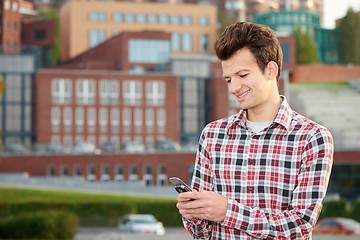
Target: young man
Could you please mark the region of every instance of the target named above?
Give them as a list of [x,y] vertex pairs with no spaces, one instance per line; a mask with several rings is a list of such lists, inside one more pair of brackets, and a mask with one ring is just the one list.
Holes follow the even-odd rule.
[[192,184],[194,191],[179,194],[177,206],[183,218],[186,229],[196,238],[225,239],[310,239],[312,230],[318,218],[326,192],[332,165],[333,151],[333,142],[330,132],[325,128],[293,111],[289,106],[284,96],[279,95],[277,83],[280,75],[282,64],[282,53],[280,45],[273,31],[266,26],[240,22],[228,27],[216,41],[215,48],[222,65],[224,79],[228,85],[229,90],[239,103],[241,110],[235,115],[208,124],[203,130],[199,142]]

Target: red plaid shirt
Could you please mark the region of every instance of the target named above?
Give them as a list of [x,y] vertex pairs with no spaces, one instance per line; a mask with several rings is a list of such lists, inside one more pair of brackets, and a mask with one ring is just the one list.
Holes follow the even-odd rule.
[[257,134],[246,127],[246,111],[242,110],[237,114],[208,124],[204,129],[200,137],[192,183],[192,187],[197,190],[214,191],[228,198],[228,206],[225,219],[221,222],[214,222],[198,219],[190,221],[184,219],[184,225],[194,238],[227,239],[307,239],[311,238],[311,232],[319,216],[329,180],[333,156],[333,141],[330,132],[325,128],[293,111],[289,106],[286,100],[282,95],[282,103],[272,125]]

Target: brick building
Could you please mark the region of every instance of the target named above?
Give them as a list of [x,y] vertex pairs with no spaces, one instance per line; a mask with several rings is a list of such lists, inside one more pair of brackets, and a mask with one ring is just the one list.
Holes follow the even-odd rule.
[[37,72],[36,97],[36,143],[41,144],[61,144],[68,149],[81,142],[90,142],[97,146],[110,142],[119,147],[134,142],[145,145],[149,148],[153,148],[158,139],[170,139],[179,143],[179,86],[178,77],[167,71],[163,72],[155,71],[158,66],[167,68],[170,60],[170,34],[162,33],[146,32],[142,33],[122,33],[69,61],[55,68],[43,69]]
[[172,36],[171,46],[173,53],[199,53],[204,54],[214,52],[212,47],[217,35],[217,14],[216,7],[211,5],[181,4],[157,3],[153,3],[138,1],[133,2],[115,1],[68,1],[62,5],[60,12],[61,61],[65,61],[78,55],[121,32],[135,32],[152,31],[170,33]]

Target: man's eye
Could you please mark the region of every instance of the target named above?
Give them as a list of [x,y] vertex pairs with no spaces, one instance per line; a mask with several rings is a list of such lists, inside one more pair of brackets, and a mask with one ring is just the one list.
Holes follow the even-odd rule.
[[247,76],[249,74],[247,74],[240,75],[241,78],[243,78]]

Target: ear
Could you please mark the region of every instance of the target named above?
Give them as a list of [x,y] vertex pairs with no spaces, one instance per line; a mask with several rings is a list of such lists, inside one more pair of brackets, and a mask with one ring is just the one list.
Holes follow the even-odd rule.
[[267,73],[269,80],[276,79],[278,72],[279,68],[276,62],[272,61],[270,61],[267,65],[268,72]]

